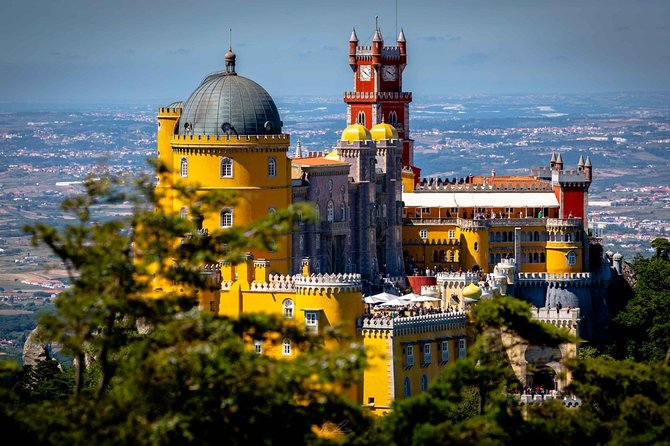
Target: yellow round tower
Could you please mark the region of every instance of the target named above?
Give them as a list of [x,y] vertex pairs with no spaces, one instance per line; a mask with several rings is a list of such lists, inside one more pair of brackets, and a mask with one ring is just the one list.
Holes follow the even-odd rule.
[[[291,204],[291,168],[287,153],[290,142],[289,135],[282,133],[282,122],[277,108],[271,96],[258,83],[237,74],[235,67],[236,56],[230,49],[225,55],[225,70],[208,75],[184,103],[178,106],[159,110],[158,150],[160,159],[172,173],[159,177],[159,185],[166,193],[162,204],[165,211],[177,213],[189,219],[187,206],[168,191],[178,184],[196,188],[204,193],[213,190],[229,191],[237,195],[236,203],[203,216],[198,225],[205,230],[243,226]],[[256,250],[251,253],[255,258],[270,260],[270,271],[286,275],[290,269],[290,234],[279,238],[272,250]]]
[[488,257],[489,245],[488,228],[483,220],[472,219],[474,220],[464,220],[461,224],[460,228],[461,230],[460,235],[461,239],[460,262],[461,267],[466,271],[474,268],[485,272],[489,272]]

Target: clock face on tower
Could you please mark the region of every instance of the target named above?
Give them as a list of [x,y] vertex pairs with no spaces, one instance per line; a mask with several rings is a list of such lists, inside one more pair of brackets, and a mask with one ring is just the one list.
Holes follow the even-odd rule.
[[396,80],[397,74],[397,66],[395,65],[385,65],[382,69],[382,79],[386,81],[392,81]]
[[371,65],[361,65],[359,69],[359,79],[362,81],[367,81],[371,79]]

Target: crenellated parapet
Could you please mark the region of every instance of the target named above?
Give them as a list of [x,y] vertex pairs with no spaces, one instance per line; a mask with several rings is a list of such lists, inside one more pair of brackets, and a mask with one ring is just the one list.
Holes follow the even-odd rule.
[[516,280],[520,286],[547,286],[559,288],[568,288],[589,287],[592,283],[591,273],[587,272],[571,273],[557,273],[535,272],[523,272],[516,275]]
[[532,308],[531,313],[532,317],[542,322],[550,324],[560,328],[564,328],[572,332],[578,332],[580,321],[580,308],[563,308],[559,309],[555,308]]
[[547,229],[573,229],[582,227],[583,223],[581,218],[546,218],[546,225]]
[[465,329],[467,320],[466,312],[448,312],[446,313],[438,313],[407,317],[399,317],[393,320],[394,326],[394,335],[408,335],[428,332],[454,330],[461,329]]
[[306,276],[298,275],[293,277],[297,293],[302,294],[333,293],[337,293],[360,292],[362,289],[361,274],[322,274]]

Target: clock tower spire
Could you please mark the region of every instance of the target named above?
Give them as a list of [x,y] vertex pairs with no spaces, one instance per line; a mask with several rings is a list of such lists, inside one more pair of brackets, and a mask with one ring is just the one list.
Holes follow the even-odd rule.
[[402,76],[407,61],[406,40],[403,28],[397,38],[397,46],[384,46],[381,30],[376,23],[371,46],[359,45],[355,29],[352,33],[349,42],[349,63],[354,73],[354,90],[344,94],[344,100],[347,105],[347,125],[358,123],[363,125],[369,129],[378,123],[385,122],[395,126],[403,143],[402,163],[404,167],[411,167],[415,174],[415,178],[419,178],[420,170],[413,166],[413,141],[409,137],[409,105],[412,100],[411,92],[402,92]]

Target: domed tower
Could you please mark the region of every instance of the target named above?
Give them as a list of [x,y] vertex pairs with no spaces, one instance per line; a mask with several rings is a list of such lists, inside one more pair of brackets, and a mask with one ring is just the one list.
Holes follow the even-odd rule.
[[380,269],[379,259],[377,258],[376,239],[376,145],[370,132],[363,124],[351,124],[343,131],[334,151],[326,157],[336,159],[351,164],[349,175],[356,187],[351,189],[349,198],[351,229],[351,251],[352,271],[360,273],[364,280],[371,281],[378,276]]
[[[257,83],[236,73],[236,56],[230,48],[225,55],[225,69],[207,76],[180,107],[160,108],[158,115],[158,146],[159,158],[171,171],[159,177],[159,188],[167,194],[162,209],[187,217],[187,204],[180,202],[172,190],[176,184],[198,188],[203,191],[216,190],[230,191],[239,195],[236,203],[199,218],[197,224],[204,230],[243,226],[291,204],[290,173],[290,162],[287,156],[290,135],[282,134],[282,122],[277,108],[271,96]],[[289,273],[290,241],[288,235],[279,238],[273,250],[256,250],[251,253],[254,257],[270,260],[270,271],[282,274]]]

